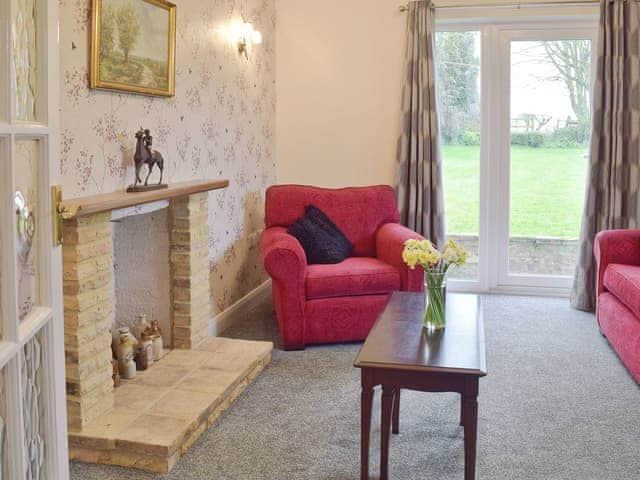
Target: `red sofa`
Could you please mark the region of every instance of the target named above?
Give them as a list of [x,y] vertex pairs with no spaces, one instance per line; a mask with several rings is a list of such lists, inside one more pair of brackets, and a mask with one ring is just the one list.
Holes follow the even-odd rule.
[[[274,302],[282,342],[284,349],[303,349],[306,345],[364,340],[391,293],[396,290],[423,291],[423,275],[421,269],[409,270],[400,257],[406,239],[422,237],[398,223],[399,217],[394,190],[388,186],[357,187],[333,189],[296,185],[271,186],[266,192],[265,219],[266,228],[261,236],[260,249],[265,268],[271,277]],[[287,233],[287,227],[305,213],[305,206],[312,204],[325,212],[353,244],[353,256],[338,264],[328,265],[308,265],[303,248],[295,238]]]
[[601,232],[596,236],[594,250],[597,266],[597,319],[601,331],[613,347],[636,381],[640,384],[640,230],[612,230]]

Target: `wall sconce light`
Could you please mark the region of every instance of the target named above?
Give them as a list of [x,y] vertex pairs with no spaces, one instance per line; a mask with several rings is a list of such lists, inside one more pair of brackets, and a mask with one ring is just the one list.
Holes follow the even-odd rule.
[[248,22],[241,23],[237,23],[231,26],[230,32],[233,40],[238,46],[238,52],[243,55],[248,59],[248,54],[250,46],[257,45],[262,43],[262,35],[259,31],[255,30],[252,24]]

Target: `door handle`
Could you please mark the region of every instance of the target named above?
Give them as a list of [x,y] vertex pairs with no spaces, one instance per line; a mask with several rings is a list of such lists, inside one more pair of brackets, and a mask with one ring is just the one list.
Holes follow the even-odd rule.
[[32,242],[35,232],[35,219],[33,210],[26,200],[25,196],[19,190],[15,194],[14,200],[16,209],[17,221],[17,229],[22,241],[30,243]]
[[67,210],[62,203],[62,187],[59,185],[55,185],[51,187],[51,195],[53,211],[52,214],[53,226],[52,230],[53,236],[53,246],[60,246],[63,242],[63,221]]
[[16,226],[20,243],[20,249],[21,257],[26,259],[31,249],[35,233],[36,225],[33,209],[27,200],[24,194],[20,191],[16,191],[14,197],[14,203],[16,215]]

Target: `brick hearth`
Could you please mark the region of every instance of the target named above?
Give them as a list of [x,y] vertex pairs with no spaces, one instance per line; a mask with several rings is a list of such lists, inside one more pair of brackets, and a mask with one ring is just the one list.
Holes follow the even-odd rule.
[[170,471],[176,462],[209,426],[213,424],[235,399],[270,361],[272,346],[271,342],[253,342],[210,337],[194,350],[175,350],[170,352],[154,367],[138,374],[135,379],[128,381],[115,390],[115,408],[92,421],[81,432],[69,434],[70,458],[86,462],[116,465],[163,473]]
[[[209,284],[209,263],[207,190],[226,187],[227,181],[212,182],[192,182],[176,185],[164,190],[139,194],[115,193],[71,201],[68,205],[69,218],[64,221],[63,240],[63,274],[67,408],[71,458],[92,462],[127,466],[159,472],[167,472],[179,457],[269,362],[272,344],[263,342],[249,342],[207,337],[211,315],[211,294]],[[148,370],[114,390],[112,376],[111,330],[114,326],[113,242],[110,223],[111,210],[163,199],[169,200],[170,274],[172,316],[171,335],[174,350]]]

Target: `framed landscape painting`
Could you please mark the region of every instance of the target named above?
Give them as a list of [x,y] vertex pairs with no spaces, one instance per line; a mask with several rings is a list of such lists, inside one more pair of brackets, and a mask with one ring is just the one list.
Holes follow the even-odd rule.
[[122,91],[145,95],[166,96],[173,96],[175,92],[175,48],[176,26],[176,5],[162,0],[93,0],[92,20],[90,86],[92,88]]

